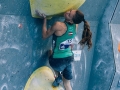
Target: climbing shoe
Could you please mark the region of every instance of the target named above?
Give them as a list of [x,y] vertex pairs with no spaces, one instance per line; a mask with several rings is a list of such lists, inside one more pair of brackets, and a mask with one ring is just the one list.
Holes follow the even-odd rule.
[[62,81],[62,77],[60,73],[58,76],[54,81],[52,85],[52,86],[56,87],[59,86],[59,85]]

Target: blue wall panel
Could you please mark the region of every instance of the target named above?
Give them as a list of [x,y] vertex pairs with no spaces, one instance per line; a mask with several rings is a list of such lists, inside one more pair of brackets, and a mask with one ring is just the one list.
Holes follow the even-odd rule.
[[114,77],[116,71],[116,67],[114,59],[113,45],[112,36],[110,29],[110,25],[109,24],[113,15],[113,13],[115,9],[117,2],[117,0],[115,1],[116,0],[111,0],[106,7],[106,9],[102,17],[100,23],[99,21],[99,25],[97,33],[95,47],[93,61],[92,65],[90,78],[89,82],[89,86],[88,90],[110,90]]

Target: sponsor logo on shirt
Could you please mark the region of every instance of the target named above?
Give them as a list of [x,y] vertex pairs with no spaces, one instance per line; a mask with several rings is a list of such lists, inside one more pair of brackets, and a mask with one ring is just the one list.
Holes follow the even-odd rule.
[[73,41],[73,39],[68,39],[66,40],[61,43],[60,44],[59,49],[62,50],[69,48],[70,44],[71,45]]

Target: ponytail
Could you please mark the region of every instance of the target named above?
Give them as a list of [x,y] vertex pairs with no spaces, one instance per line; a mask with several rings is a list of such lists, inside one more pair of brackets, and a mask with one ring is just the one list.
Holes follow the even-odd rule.
[[78,43],[82,45],[86,44],[88,47],[89,50],[92,46],[92,44],[91,37],[92,39],[92,34],[90,30],[90,27],[88,23],[84,18],[83,20],[84,24],[84,28],[82,36],[82,40]]
[[84,28],[82,36],[82,40],[78,43],[82,45],[86,44],[88,47],[89,50],[92,46],[92,41],[91,40],[92,36],[92,32],[91,34],[89,23],[84,19],[84,15],[81,11],[77,10],[76,9],[76,13],[73,18],[74,19],[72,19],[75,24],[78,24],[82,22],[83,20],[84,24]]

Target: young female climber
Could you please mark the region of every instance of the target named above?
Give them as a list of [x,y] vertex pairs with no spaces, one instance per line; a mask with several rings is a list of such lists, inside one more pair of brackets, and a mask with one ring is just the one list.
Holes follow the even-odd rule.
[[82,45],[86,44],[88,47],[89,50],[92,46],[91,37],[92,39],[92,34],[90,30],[90,27],[88,23],[84,18],[84,14],[81,11],[77,10],[71,10],[64,13],[64,18],[65,18],[64,22],[55,22],[48,30],[47,27],[47,20],[45,15],[40,13],[41,12],[36,11],[37,15],[40,15],[38,16],[43,17],[43,22],[42,33],[42,37],[45,39],[52,35],[53,36],[52,43],[53,48],[52,51],[53,51],[51,56],[49,58],[49,63],[51,67],[55,70],[57,77],[56,76],[55,80],[52,85],[55,87],[59,85],[59,84],[63,79],[63,85],[64,83],[65,90],[72,90],[71,83],[70,85],[70,80],[71,80],[73,76],[72,75],[72,67],[71,63],[74,61],[73,54],[71,48],[72,43],[77,31],[78,24],[82,22],[84,22],[84,28],[82,36],[82,40],[78,43]]

